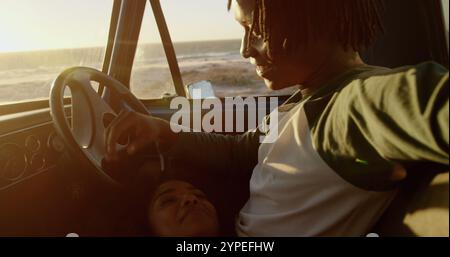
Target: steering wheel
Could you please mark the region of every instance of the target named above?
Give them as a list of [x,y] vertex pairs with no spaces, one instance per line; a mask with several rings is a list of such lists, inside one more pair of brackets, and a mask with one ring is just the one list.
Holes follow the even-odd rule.
[[[91,82],[95,81],[109,89],[117,98],[122,109],[139,112],[145,114],[150,114],[144,105],[119,81],[95,69],[84,67],[75,67],[66,70],[61,73],[52,84],[50,95],[50,108],[56,131],[66,144],[73,157],[88,162],[86,163],[92,165],[97,175],[106,183],[116,187],[122,185],[102,169],[102,161],[105,155],[106,151],[104,135],[106,128],[113,119],[118,115],[105,100],[94,89]],[[67,86],[71,91],[71,125],[69,125],[64,104],[64,93]]]

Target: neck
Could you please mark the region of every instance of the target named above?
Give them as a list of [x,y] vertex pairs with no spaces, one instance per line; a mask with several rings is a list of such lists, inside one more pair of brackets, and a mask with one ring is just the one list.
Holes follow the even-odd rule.
[[301,85],[301,89],[308,91],[312,91],[326,84],[335,78],[351,69],[365,65],[358,52],[339,50],[341,51],[336,51],[332,54],[328,55],[322,62],[320,62],[316,69],[311,74],[307,80]]

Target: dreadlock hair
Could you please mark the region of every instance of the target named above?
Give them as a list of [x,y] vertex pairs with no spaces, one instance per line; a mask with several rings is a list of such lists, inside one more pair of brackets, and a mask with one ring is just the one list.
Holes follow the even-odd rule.
[[[279,54],[287,54],[318,39],[334,40],[339,43],[347,50],[361,51],[369,47],[375,40],[379,34],[383,32],[383,28],[381,15],[384,9],[384,4],[383,0],[255,0],[256,6],[253,16],[253,22],[248,36],[251,37],[253,33],[259,34],[268,44],[269,51],[269,56],[273,58]],[[228,9],[230,9],[233,0],[228,0]]]

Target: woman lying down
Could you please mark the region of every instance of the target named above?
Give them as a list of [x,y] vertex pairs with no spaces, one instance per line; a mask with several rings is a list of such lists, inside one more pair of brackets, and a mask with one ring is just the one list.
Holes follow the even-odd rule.
[[220,236],[219,220],[216,209],[207,197],[203,191],[186,181],[173,179],[169,179],[160,183],[152,195],[151,199],[148,206],[148,222],[153,235],[167,237],[201,237]]
[[[233,227],[234,219],[235,214],[240,206],[232,207],[236,201],[230,194],[230,190],[222,190],[230,184],[226,182],[230,179],[209,179],[208,176],[202,175],[198,168],[187,164],[179,165],[171,163],[164,173],[156,173],[144,167],[145,160],[139,156],[130,156],[117,162],[102,162],[102,166],[106,173],[124,184],[132,196],[127,198],[131,205],[125,215],[128,222],[124,222],[125,230],[129,231],[129,226],[143,236],[172,237],[196,237],[235,236]],[[134,170],[138,173],[122,172],[125,170]],[[228,196],[223,195],[223,191],[228,191]]]

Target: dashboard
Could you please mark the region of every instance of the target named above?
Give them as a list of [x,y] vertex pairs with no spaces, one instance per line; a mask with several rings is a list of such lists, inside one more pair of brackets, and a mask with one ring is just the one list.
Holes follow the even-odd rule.
[[[67,150],[63,141],[56,133],[50,114],[49,108],[12,114],[0,115],[0,236],[64,236],[70,233],[75,232],[81,235],[119,235],[144,228],[144,226],[134,226],[135,220],[134,216],[139,216],[141,209],[137,203],[140,199],[133,190],[125,192],[113,189],[94,178],[94,173],[79,164],[79,160],[74,159]],[[147,167],[153,170],[154,166]],[[122,221],[129,216],[126,222]]]
[[19,130],[6,134],[0,135],[0,192],[35,176],[48,171],[55,167],[58,159],[65,149],[64,143],[54,131],[52,123],[48,122],[25,129]]

